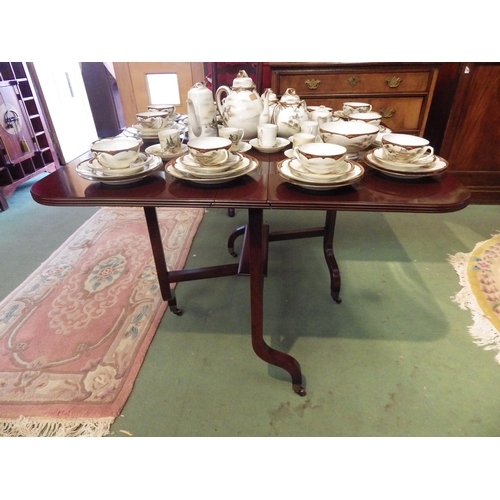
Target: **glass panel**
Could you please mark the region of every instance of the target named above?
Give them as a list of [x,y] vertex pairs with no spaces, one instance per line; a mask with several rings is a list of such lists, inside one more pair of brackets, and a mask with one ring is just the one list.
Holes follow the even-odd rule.
[[154,73],[152,74],[146,74],[149,96],[150,100],[150,104],[172,104],[176,105],[180,104],[180,99],[178,78],[176,73]]

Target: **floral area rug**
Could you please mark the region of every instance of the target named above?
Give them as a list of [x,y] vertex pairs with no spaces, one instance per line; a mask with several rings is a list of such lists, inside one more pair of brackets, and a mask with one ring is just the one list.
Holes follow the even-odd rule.
[[462,289],[453,299],[461,308],[470,310],[473,320],[473,324],[468,330],[478,345],[497,351],[495,359],[500,365],[500,233],[486,241],[478,244],[470,254],[460,253],[450,256],[449,261],[454,267],[458,275]]
[[[167,307],[161,297],[143,210],[139,208],[101,208],[22,284],[0,303],[0,436],[102,436],[109,433],[110,426],[125,404],[151,341]],[[203,210],[162,208],[157,211],[169,269],[182,269],[186,261],[192,242],[203,216]]]

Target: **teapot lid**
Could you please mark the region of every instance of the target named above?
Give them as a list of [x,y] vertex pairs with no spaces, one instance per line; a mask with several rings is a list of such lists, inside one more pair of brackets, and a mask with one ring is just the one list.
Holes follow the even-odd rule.
[[233,81],[233,89],[237,88],[250,89],[255,88],[255,85],[252,79],[248,75],[245,70],[240,70],[237,75],[237,76]]
[[285,92],[282,96],[280,101],[283,103],[293,104],[294,103],[300,103],[301,101],[300,97],[297,95],[295,89],[291,88],[287,88]]

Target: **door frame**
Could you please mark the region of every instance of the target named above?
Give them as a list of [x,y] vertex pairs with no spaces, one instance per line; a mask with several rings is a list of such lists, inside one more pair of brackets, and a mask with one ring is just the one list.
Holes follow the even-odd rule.
[[187,114],[186,100],[188,91],[196,82],[203,81],[204,77],[204,62],[113,62],[114,71],[122,105],[125,121],[127,126],[132,126],[136,121],[136,113],[148,110],[146,105],[150,104],[147,89],[146,73],[158,73],[173,72],[178,74],[179,78],[179,93],[181,101],[181,105],[176,105],[177,111],[182,114]]

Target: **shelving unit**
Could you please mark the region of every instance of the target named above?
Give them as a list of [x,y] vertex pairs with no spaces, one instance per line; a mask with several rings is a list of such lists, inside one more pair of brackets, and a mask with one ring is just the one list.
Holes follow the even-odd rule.
[[23,62],[0,62],[0,209],[5,211],[8,207],[7,200],[12,194],[18,185],[43,172],[55,171],[60,166],[27,64]]

